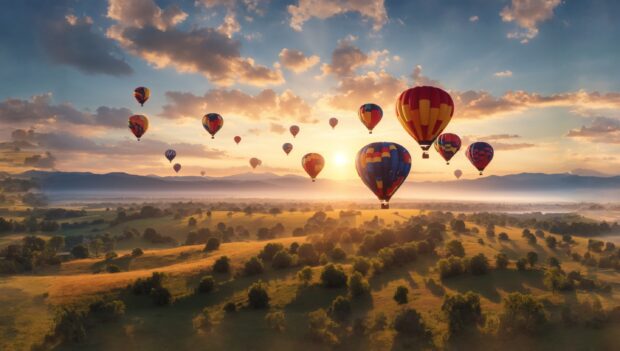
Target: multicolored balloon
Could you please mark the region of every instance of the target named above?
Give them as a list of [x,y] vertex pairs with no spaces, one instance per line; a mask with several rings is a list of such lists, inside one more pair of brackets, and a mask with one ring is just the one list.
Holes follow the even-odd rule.
[[150,95],[150,89],[146,87],[140,87],[134,88],[134,98],[143,106],[145,102],[149,99]]
[[204,170],[200,172],[201,176],[205,176],[206,172]]
[[241,137],[239,136],[235,136],[234,139],[235,143],[238,144],[240,143],[241,139]]
[[406,179],[411,169],[411,157],[408,151],[399,144],[391,142],[378,142],[369,144],[364,147],[357,153],[356,162],[356,169],[358,174],[364,183],[377,197],[381,202],[381,209],[389,209],[389,202],[392,197]]
[[454,171],[454,176],[458,179],[460,179],[461,175],[462,177],[463,172],[459,169],[458,169]]
[[365,125],[369,132],[369,134],[372,134],[372,131],[376,125],[380,122],[383,116],[383,112],[380,106],[373,103],[368,103],[361,106],[358,111],[358,115],[361,122]]
[[493,147],[489,144],[485,142],[474,142],[467,148],[466,152],[466,156],[473,165],[479,170],[479,174],[482,175],[484,170],[491,161],[493,159],[494,153]]
[[461,140],[459,136],[455,134],[449,133],[445,133],[440,135],[439,135],[435,141],[434,146],[437,152],[443,157],[448,165],[452,157],[460,150],[461,146]]
[[299,126],[295,125],[292,125],[289,129],[290,132],[295,138],[297,134],[298,134],[300,130]]
[[329,124],[332,128],[333,129],[337,126],[338,122],[339,122],[337,118],[333,117],[329,119]]
[[202,124],[205,129],[212,137],[214,140],[214,135],[222,128],[224,121],[221,115],[214,113],[209,113],[204,115],[202,119]]
[[282,148],[287,155],[292,151],[293,147],[294,146],[290,143],[284,143],[282,147]]
[[262,164],[262,161],[259,159],[254,157],[250,159],[249,162],[252,168],[254,169],[258,166]]
[[181,167],[182,166],[178,163],[175,163],[173,166],[174,171],[177,173],[180,171]]
[[148,129],[149,125],[149,122],[147,117],[143,115],[131,115],[128,120],[128,124],[129,128],[134,135],[139,142],[140,139]]
[[325,163],[324,158],[320,154],[316,153],[309,153],[305,155],[301,159],[302,166],[306,172],[311,178],[314,183],[316,178],[323,168]]
[[172,149],[169,149],[165,151],[165,157],[171,162],[176,156],[176,151]]
[[442,89],[430,86],[420,86],[408,89],[401,93],[396,103],[396,113],[399,120],[404,129],[418,142],[423,151],[423,158],[428,159],[428,150],[436,138],[446,127],[450,121],[454,112],[454,104],[449,94]]

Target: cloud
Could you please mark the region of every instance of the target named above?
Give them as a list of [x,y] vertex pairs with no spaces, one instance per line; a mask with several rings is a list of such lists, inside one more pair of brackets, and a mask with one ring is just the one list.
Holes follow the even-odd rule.
[[423,75],[422,74],[422,66],[420,65],[416,65],[413,70],[412,75],[413,82],[415,86],[431,86],[442,87],[441,83],[439,81],[431,79]]
[[511,5],[504,7],[500,13],[500,16],[504,22],[514,22],[523,30],[517,30],[507,34],[507,38],[520,40],[524,44],[538,35],[538,25],[552,17],[554,9],[561,4],[561,0],[512,0]]
[[592,120],[589,126],[583,126],[577,129],[570,130],[567,136],[573,138],[582,139],[591,142],[614,144],[620,144],[620,120],[606,117],[597,117]]
[[107,17],[116,21],[123,26],[128,27],[134,27],[141,28],[151,26],[160,30],[164,30],[173,27],[182,22],[187,18],[188,14],[182,11],[176,4],[172,5],[165,9],[159,7],[154,0],[134,0],[130,1],[122,0],[109,0]]
[[296,73],[300,73],[305,71],[317,64],[320,60],[319,56],[313,55],[308,57],[302,52],[298,50],[283,48],[279,54],[279,60],[282,65],[286,68]]
[[51,93],[32,96],[29,100],[25,100],[14,98],[8,98],[0,103],[0,123],[19,125],[48,122],[70,123],[71,124],[101,126],[117,128],[126,128],[127,118],[132,114],[131,110],[124,108],[116,108],[104,106],[99,106],[94,114],[88,111],[79,110],[69,103],[53,104]]
[[52,62],[73,67],[87,74],[107,74],[115,76],[129,75],[134,71],[121,57],[121,50],[110,40],[93,29],[93,20],[89,17],[79,18],[73,15],[68,15],[63,19],[52,21],[46,21],[40,30],[40,38],[42,46]]
[[275,123],[271,123],[270,126],[270,131],[274,133],[281,134],[285,133],[287,130],[287,128],[280,124]]
[[479,16],[475,15],[470,17],[469,16],[469,21],[472,22],[477,22],[479,20]]
[[216,29],[221,33],[225,35],[229,38],[232,38],[233,35],[241,30],[241,26],[237,20],[234,11],[228,11],[225,17],[223,23]]
[[340,40],[336,49],[332,53],[331,62],[322,65],[321,68],[323,75],[333,74],[339,77],[351,76],[355,71],[358,68],[365,65],[374,65],[381,56],[385,56],[389,54],[388,50],[378,51],[372,51],[368,54],[365,53],[353,44],[351,40],[346,39],[344,40]]
[[518,150],[535,147],[537,144],[523,142],[519,143],[508,143],[503,141],[517,139],[521,138],[521,136],[514,134],[493,134],[495,135],[479,136],[462,136],[462,143],[465,147],[470,144],[477,141],[482,141],[490,143],[493,147],[495,151],[509,151]]
[[178,118],[196,118],[196,111],[216,111],[226,118],[226,114],[238,115],[252,120],[269,119],[273,120],[292,119],[302,122],[316,122],[311,117],[311,106],[288,89],[279,94],[270,89],[262,90],[254,96],[237,89],[228,90],[219,88],[209,90],[202,96],[197,96],[191,93],[171,91],[166,93],[166,97],[169,103],[163,106],[162,116],[173,119]]
[[381,29],[388,19],[387,13],[384,4],[384,0],[299,0],[297,5],[289,5],[287,8],[291,18],[289,23],[292,28],[298,31],[301,31],[304,23],[312,18],[326,19],[331,17],[349,12],[357,12],[364,18],[373,21],[373,30],[377,31]]
[[24,158],[24,166],[29,167],[41,169],[51,169],[55,168],[56,162],[56,158],[49,152],[44,153],[46,154],[40,155],[35,155]]
[[512,77],[513,73],[513,72],[509,70],[504,70],[506,71],[502,71],[494,73],[494,76],[499,78]]
[[337,109],[353,111],[357,110],[361,104],[371,102],[376,103],[382,106],[392,106],[396,98],[408,85],[406,80],[397,78],[383,71],[376,72],[372,72],[352,77],[346,77],[341,80],[335,90],[335,94],[324,96],[321,100],[330,106]]

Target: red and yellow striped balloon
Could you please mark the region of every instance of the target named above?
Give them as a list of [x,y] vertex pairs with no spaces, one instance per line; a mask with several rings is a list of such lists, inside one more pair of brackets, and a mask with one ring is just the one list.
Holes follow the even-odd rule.
[[446,127],[452,118],[454,111],[454,104],[452,99],[448,93],[442,89],[430,86],[421,86],[408,89],[401,93],[396,102],[396,113],[399,120],[404,129],[418,142],[423,151],[423,158],[428,158],[427,151],[437,137]]

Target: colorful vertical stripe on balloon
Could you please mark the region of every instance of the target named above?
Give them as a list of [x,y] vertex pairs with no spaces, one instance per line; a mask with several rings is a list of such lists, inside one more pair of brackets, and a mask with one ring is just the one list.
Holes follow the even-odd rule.
[[449,133],[445,133],[438,136],[434,144],[436,150],[448,163],[456,153],[460,150],[461,146],[461,140],[459,136],[455,134]]
[[148,88],[144,87],[139,87],[134,90],[134,98],[143,106],[144,103],[149,99],[150,95],[150,91]]
[[222,128],[223,124],[223,120],[222,116],[216,113],[210,113],[203,116],[202,121],[203,126],[207,132],[211,135],[213,140],[215,134]]
[[358,111],[358,115],[361,121],[371,133],[374,128],[381,121],[383,114],[381,107],[372,103],[368,103],[361,106]]

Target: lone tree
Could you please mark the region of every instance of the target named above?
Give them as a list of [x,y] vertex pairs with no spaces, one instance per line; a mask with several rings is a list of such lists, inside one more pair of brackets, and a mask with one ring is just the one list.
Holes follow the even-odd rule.
[[547,318],[542,303],[537,300],[529,294],[524,294],[516,292],[510,294],[503,300],[503,310],[499,317],[499,331],[510,334],[521,332],[529,334],[534,334],[540,332],[547,322]]
[[531,251],[527,253],[527,260],[530,266],[530,267],[534,267],[538,260],[538,254],[535,252]]
[[257,257],[253,257],[246,261],[244,268],[244,273],[249,276],[252,275],[260,274],[264,271],[264,267],[262,261]]
[[229,273],[230,271],[230,259],[226,256],[222,256],[216,260],[213,265],[213,272],[218,273]]
[[495,256],[496,260],[495,262],[496,268],[497,269],[506,269],[509,263],[509,260],[506,254],[500,253]]
[[270,299],[267,292],[266,286],[263,282],[259,280],[259,281],[255,283],[249,288],[248,293],[248,300],[249,306],[256,309],[267,308],[269,305],[269,301]]
[[446,244],[446,251],[448,255],[460,257],[464,257],[465,255],[465,250],[461,242],[457,240],[452,240]]
[[469,263],[469,271],[474,275],[483,275],[487,273],[489,269],[489,263],[487,257],[482,253],[480,253],[470,258]]
[[89,257],[89,249],[85,246],[81,244],[74,246],[71,250],[71,254],[76,258],[80,259]]
[[481,310],[480,301],[480,296],[472,292],[468,292],[464,294],[448,295],[445,296],[441,309],[444,315],[447,317],[450,334],[455,335],[471,327],[482,324],[484,320]]
[[406,304],[408,301],[408,295],[409,291],[407,287],[400,285],[396,289],[394,297],[393,297],[396,302],[400,305]]
[[418,338],[423,339],[427,339],[431,335],[430,331],[425,324],[420,314],[414,309],[410,308],[406,308],[398,313],[395,317],[393,322],[393,326],[399,335]]
[[323,269],[320,276],[321,282],[324,287],[331,288],[338,288],[345,287],[347,283],[347,278],[346,274],[343,269],[339,266],[335,266],[334,264],[327,264]]
[[220,245],[220,240],[217,238],[212,237],[210,238],[209,238],[205,246],[204,251],[213,251],[218,249]]

